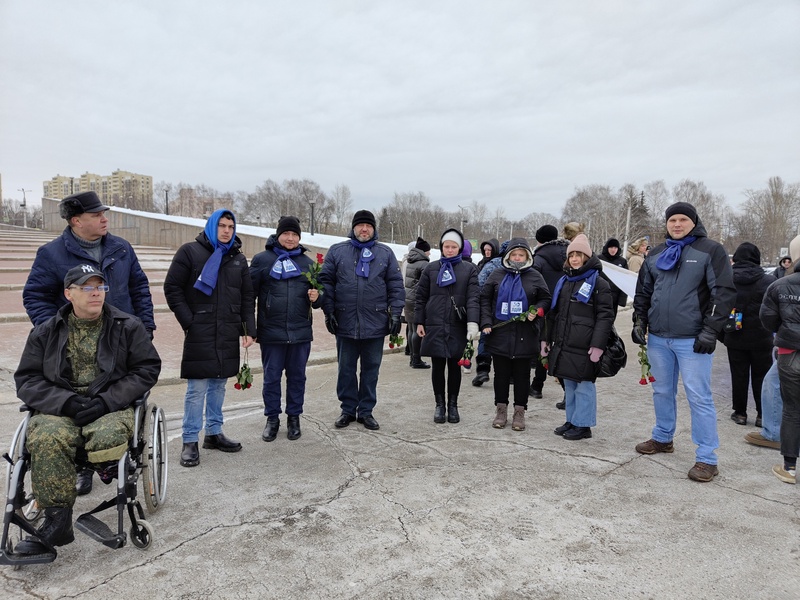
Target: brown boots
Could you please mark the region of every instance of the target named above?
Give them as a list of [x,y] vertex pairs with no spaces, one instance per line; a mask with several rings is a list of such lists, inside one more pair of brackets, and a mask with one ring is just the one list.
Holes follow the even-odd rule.
[[512,429],[515,431],[521,431],[525,430],[525,409],[523,406],[519,406],[515,405],[512,423]]
[[505,427],[507,423],[507,417],[508,403],[497,403],[496,406],[496,413],[492,426],[495,428],[501,429]]

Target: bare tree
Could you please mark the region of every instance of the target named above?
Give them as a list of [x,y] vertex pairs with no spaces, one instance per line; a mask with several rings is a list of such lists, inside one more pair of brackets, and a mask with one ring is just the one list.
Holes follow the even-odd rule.
[[750,241],[758,246],[764,259],[770,262],[778,262],[780,248],[786,247],[796,232],[800,232],[800,184],[786,185],[780,177],[773,177],[768,180],[766,189],[756,190],[746,189],[747,199],[744,204],[744,214],[737,223],[737,235],[747,238],[740,241]]
[[348,186],[343,184],[337,184],[331,196],[332,208],[331,215],[336,223],[338,233],[345,233],[349,228],[348,216],[352,213],[352,206],[353,204],[350,190]]
[[696,182],[685,178],[673,188],[673,201],[678,202],[687,202],[693,205],[697,211],[698,216],[706,229],[708,237],[725,244],[723,236],[723,208],[725,204],[724,196],[711,194],[703,182]]

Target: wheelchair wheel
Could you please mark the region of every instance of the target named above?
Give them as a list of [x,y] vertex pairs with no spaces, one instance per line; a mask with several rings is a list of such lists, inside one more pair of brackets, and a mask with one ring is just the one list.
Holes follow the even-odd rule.
[[30,465],[30,457],[24,455],[25,450],[24,446],[29,418],[29,414],[19,425],[12,439],[11,446],[8,454],[11,458],[14,464],[7,463],[6,468],[6,477],[5,494],[7,499],[9,495],[12,475],[14,467],[20,461],[27,461],[23,482],[24,497],[17,511],[20,516],[30,523],[34,523],[42,516],[37,504],[33,496],[32,489]]
[[146,520],[140,520],[130,528],[130,536],[133,544],[140,549],[146,549],[151,545],[154,533],[151,525]]
[[168,467],[167,446],[167,429],[165,416],[163,410],[156,406],[150,406],[146,411],[144,421],[143,475],[144,499],[149,513],[155,513],[166,500]]

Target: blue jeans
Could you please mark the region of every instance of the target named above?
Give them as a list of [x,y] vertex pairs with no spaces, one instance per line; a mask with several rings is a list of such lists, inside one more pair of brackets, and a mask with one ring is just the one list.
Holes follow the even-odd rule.
[[[371,415],[377,401],[376,390],[380,366],[382,361],[384,338],[362,339],[354,339],[337,336],[336,341],[337,345],[338,363],[337,395],[340,401],[342,413],[354,416],[363,417]],[[356,371],[360,359],[360,381]]]
[[595,383],[590,381],[583,381],[579,382],[567,379],[564,379],[565,395],[566,420],[577,427],[592,427],[596,425],[596,390]]
[[762,435],[765,439],[780,442],[780,429],[782,417],[783,404],[780,387],[780,381],[778,373],[778,366],[777,362],[773,362],[763,381],[761,394],[762,414]]
[[262,390],[262,395],[265,407],[264,414],[269,417],[278,416],[281,412],[281,386],[282,375],[285,369],[286,375],[286,414],[293,416],[302,415],[306,381],[306,365],[308,361],[311,346],[310,342],[293,344],[260,344],[264,379]]
[[224,401],[227,378],[216,378],[212,379],[187,379],[187,389],[184,404],[183,433],[183,443],[197,442],[199,433],[203,426],[203,409],[205,403],[205,435],[216,435],[221,433],[223,423],[222,406]]
[[656,420],[656,424],[652,432],[652,438],[659,442],[666,443],[672,441],[676,430],[677,414],[677,389],[680,374],[691,412],[692,441],[698,446],[696,452],[696,461],[714,465],[718,462],[715,452],[719,445],[717,429],[717,416],[711,391],[711,375],[713,354],[698,354],[693,351],[694,338],[663,338],[650,334],[648,338],[647,350],[652,373],[656,380],[653,384],[653,397]]

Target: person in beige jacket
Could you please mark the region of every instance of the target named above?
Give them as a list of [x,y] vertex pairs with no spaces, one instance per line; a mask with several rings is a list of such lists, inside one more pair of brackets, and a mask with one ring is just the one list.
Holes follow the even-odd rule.
[[633,272],[638,273],[643,263],[647,253],[648,245],[648,239],[643,237],[634,241],[628,249],[627,253],[628,269]]

